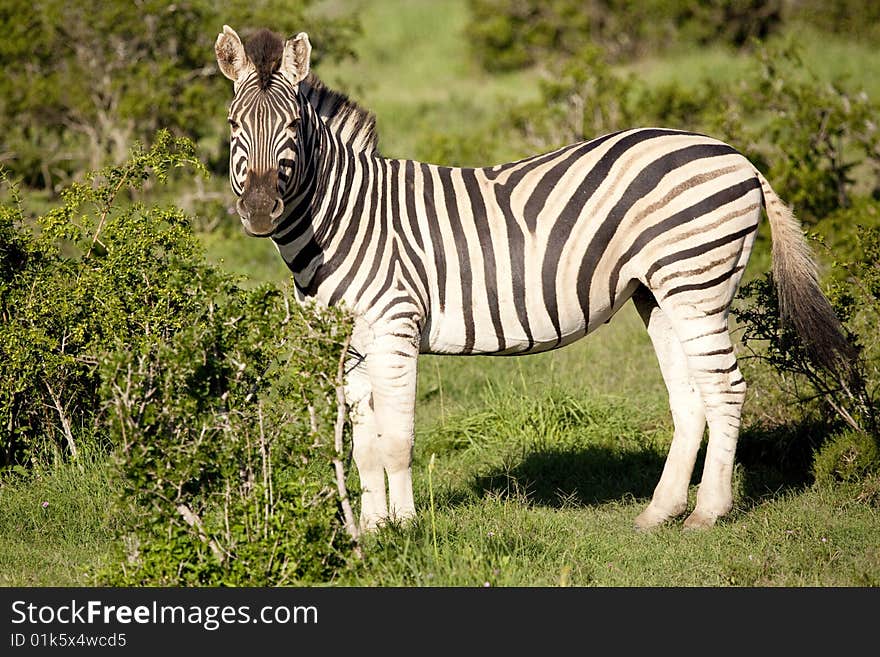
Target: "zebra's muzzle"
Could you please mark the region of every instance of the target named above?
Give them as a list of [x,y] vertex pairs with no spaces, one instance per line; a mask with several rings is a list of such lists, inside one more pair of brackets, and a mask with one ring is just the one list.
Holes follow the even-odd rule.
[[278,173],[276,169],[260,173],[250,170],[247,175],[243,191],[236,204],[236,209],[239,214],[245,231],[252,236],[265,237],[272,234],[278,226],[278,221],[284,211],[284,203],[278,191]]

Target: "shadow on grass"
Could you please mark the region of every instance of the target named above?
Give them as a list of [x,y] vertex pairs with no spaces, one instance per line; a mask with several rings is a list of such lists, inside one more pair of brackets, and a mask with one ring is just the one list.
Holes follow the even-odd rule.
[[737,461],[741,469],[743,480],[742,484],[746,507],[754,506],[764,501],[778,497],[788,492],[802,490],[813,482],[812,466],[815,452],[836,429],[824,422],[808,419],[798,423],[775,426],[754,425],[743,430],[740,436],[737,449]]
[[[479,496],[494,495],[503,498],[526,498],[533,504],[558,508],[591,505],[628,498],[649,498],[658,482],[667,454],[647,447],[642,450],[623,450],[601,446],[586,446],[581,448],[530,450],[522,456],[473,479],[470,485],[471,493]],[[798,424],[772,427],[753,426],[742,431],[736,455],[742,481],[743,504],[747,509],[796,489],[801,490],[811,483],[813,454],[832,431],[825,423],[810,421]],[[696,461],[691,485],[698,484],[702,473],[705,450],[705,440]]]
[[520,461],[492,471],[473,480],[471,486],[476,495],[497,495],[503,498],[524,495],[534,504],[555,507],[581,506],[601,503],[631,496],[638,498],[650,496],[662,470],[665,455],[649,449],[638,451],[624,451],[591,446],[564,450],[550,449],[529,451]]

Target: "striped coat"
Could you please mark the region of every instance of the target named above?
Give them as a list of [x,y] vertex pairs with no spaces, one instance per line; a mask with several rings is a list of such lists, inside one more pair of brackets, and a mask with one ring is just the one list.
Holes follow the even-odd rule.
[[[320,265],[302,258],[298,246],[288,250],[284,225],[275,240],[305,296],[316,296],[329,305],[345,301],[356,313],[381,317],[387,312],[381,302],[407,304],[421,321],[421,352],[456,354],[519,354],[547,350],[570,343],[603,323],[643,284],[670,297],[694,289],[708,290],[706,299],[735,284],[744,266],[761,211],[761,184],[751,164],[729,146],[703,136],[671,130],[639,129],[610,135],[516,163],[483,169],[462,169],[378,158],[364,161],[365,176],[353,181],[351,216],[357,220],[338,221],[326,232],[328,257],[322,252]],[[368,270],[359,287],[350,283],[362,266]],[[681,266],[689,262],[702,271],[688,274]],[[688,286],[676,284],[688,276]]]

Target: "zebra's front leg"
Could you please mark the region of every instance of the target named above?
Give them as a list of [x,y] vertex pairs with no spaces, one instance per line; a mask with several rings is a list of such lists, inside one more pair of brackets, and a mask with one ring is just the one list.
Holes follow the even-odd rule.
[[366,366],[362,357],[354,356],[346,364],[347,373],[345,393],[352,425],[353,457],[357,468],[361,486],[361,501],[360,524],[362,530],[369,531],[375,529],[379,523],[387,517],[385,478],[382,455],[379,448],[373,409],[372,392]]
[[389,518],[393,520],[405,520],[415,516],[411,468],[414,431],[414,412],[417,374],[418,338],[403,327],[395,327],[375,336],[366,363],[372,389],[373,409],[377,432],[377,445],[388,481],[389,497]]

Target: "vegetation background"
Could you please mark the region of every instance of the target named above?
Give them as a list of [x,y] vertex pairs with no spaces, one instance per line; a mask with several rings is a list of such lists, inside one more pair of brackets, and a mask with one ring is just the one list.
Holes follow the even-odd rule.
[[[356,0],[213,2],[94,3],[11,0],[0,5],[0,105],[2,184],[0,279],[0,585],[162,584],[513,585],[875,586],[880,582],[880,461],[876,401],[880,371],[880,143],[878,131],[880,9],[872,1],[752,0],[442,0]],[[778,325],[768,271],[770,237],[763,226],[733,322],[749,389],[735,475],[736,509],[711,532],[685,533],[677,522],[645,535],[633,532],[632,522],[659,477],[672,429],[663,383],[646,332],[630,306],[590,337],[561,351],[515,359],[423,357],[420,361],[415,462],[417,520],[353,542],[345,533],[333,472],[337,369],[347,319],[291,303],[287,271],[270,242],[245,237],[234,214],[226,175],[228,82],[216,71],[212,45],[224,22],[244,35],[259,27],[311,34],[317,75],[377,114],[382,154],[464,166],[503,162],[616,129],[651,124],[706,132],[727,140],[754,160],[813,235],[827,289],[861,352],[862,386],[852,387],[816,367]],[[348,462],[351,495],[357,498],[357,476]]]

